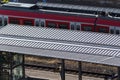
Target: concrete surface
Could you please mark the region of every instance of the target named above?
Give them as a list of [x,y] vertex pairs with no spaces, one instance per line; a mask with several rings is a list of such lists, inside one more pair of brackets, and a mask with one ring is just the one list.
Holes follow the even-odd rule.
[[[30,77],[37,78],[39,78],[43,80],[61,80],[60,75],[59,73],[55,72],[46,71],[37,69],[26,69],[25,72],[26,70],[26,75]],[[78,75],[68,74],[66,74],[66,80],[78,80]],[[105,80],[101,78],[90,77],[86,76],[82,76],[83,80]]]

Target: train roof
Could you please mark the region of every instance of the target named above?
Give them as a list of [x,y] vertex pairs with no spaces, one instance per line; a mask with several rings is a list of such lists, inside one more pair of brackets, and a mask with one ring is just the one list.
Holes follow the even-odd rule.
[[52,8],[66,9],[70,9],[75,10],[73,9],[77,10],[75,9],[80,10],[93,11],[98,11],[109,12],[120,13],[120,9],[115,8],[111,8],[99,7],[86,6],[80,5],[76,5],[64,4],[50,3],[46,3],[40,2],[35,4],[23,3],[10,2],[3,4],[2,7],[19,7],[30,8],[36,5],[40,8],[45,8],[43,7]]
[[36,3],[36,4],[39,8],[48,9],[58,10],[56,9],[61,10],[62,9],[67,11],[70,12],[74,12],[86,14],[92,15],[90,14],[98,16],[99,15],[107,15],[107,17],[118,19],[120,19],[120,9],[116,8],[111,8],[101,7],[89,6],[77,5],[63,4],[48,3],[44,3],[40,2],[41,3]]
[[41,3],[37,3],[36,2],[37,6],[42,7],[48,7],[61,8],[74,9],[82,10],[95,11],[100,11],[109,12],[120,13],[120,9],[115,8],[111,8],[99,7],[86,6],[80,5],[76,5],[64,4],[50,3],[45,3],[39,2]]
[[96,16],[107,14],[107,17],[118,19],[120,19],[120,9],[114,8],[97,7],[88,6],[78,5],[63,4],[49,3],[44,3],[40,2],[35,4],[23,3],[9,2],[2,5],[2,7],[6,8],[4,9],[8,8],[6,9],[11,8],[13,8],[26,9],[26,8],[30,10],[30,9],[35,10],[37,9],[38,11],[45,12],[60,13],[64,14],[68,14],[83,15],[94,16],[98,17]]
[[26,8],[30,8],[36,4],[34,4],[22,3],[11,2],[7,2],[9,3],[2,4],[2,7],[13,7]]

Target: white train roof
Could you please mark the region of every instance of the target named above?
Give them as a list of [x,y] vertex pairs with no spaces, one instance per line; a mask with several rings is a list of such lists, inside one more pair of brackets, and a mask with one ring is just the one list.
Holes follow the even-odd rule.
[[18,7],[29,8],[35,5],[35,4],[22,3],[12,2],[7,2],[9,3],[2,4],[2,6],[7,7]]
[[[96,33],[86,32],[82,32],[65,30],[61,30],[45,28],[39,28],[30,26],[12,25],[10,24],[0,29],[0,51],[4,51],[13,52],[21,54],[25,54],[32,55],[41,56],[58,58],[75,60],[80,61],[90,62],[104,64],[116,66],[120,66],[120,36],[107,34]],[[102,38],[103,41],[101,41],[93,42],[98,38]],[[112,45],[113,44],[108,45],[111,41],[116,42]],[[80,41],[84,39],[84,41]],[[91,40],[93,41],[89,41],[89,39]],[[91,39],[92,38],[94,39]],[[89,42],[86,42],[87,41]]]

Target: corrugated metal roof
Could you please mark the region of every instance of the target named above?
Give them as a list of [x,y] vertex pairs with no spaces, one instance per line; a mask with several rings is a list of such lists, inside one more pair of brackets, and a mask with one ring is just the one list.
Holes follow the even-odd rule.
[[[42,56],[58,58],[69,59],[73,60],[89,62],[105,64],[110,65],[116,66],[120,66],[120,56],[119,41],[120,36],[113,35],[107,34],[103,34],[87,32],[81,32],[75,31],[61,30],[45,28],[41,28],[25,26],[15,25],[7,25],[7,26],[0,29],[0,51],[4,51],[13,52],[32,55]],[[95,46],[99,44],[104,44],[102,43],[93,42],[98,38],[102,38],[104,42],[108,40],[105,40],[108,38],[109,41],[114,41],[118,44],[113,44],[112,43],[112,47],[106,47],[105,45],[99,46]],[[91,43],[95,43],[92,45],[88,45],[86,44],[90,42]],[[87,42],[86,38],[87,39],[89,39],[93,40],[88,42]],[[81,43],[82,42],[82,44],[76,44],[75,42]],[[111,44],[104,43],[110,46],[111,46]],[[115,46],[118,46],[118,48],[113,47]],[[62,42],[62,40],[64,41],[66,42]],[[81,40],[85,40],[85,41],[81,41]],[[92,37],[94,39],[91,39]],[[115,39],[117,40],[112,40]],[[97,37],[98,36],[100,37]],[[45,40],[46,39],[48,40]],[[69,42],[70,41],[72,42]]]
[[93,46],[89,46],[84,44],[79,45],[75,44],[64,43],[54,42],[47,41],[31,40],[26,38],[26,39],[9,38],[4,37],[0,37],[0,44],[2,45],[17,46],[32,48],[45,49],[54,50],[68,52],[82,53],[83,54],[96,55],[111,56],[115,56],[119,57],[120,55],[120,51],[119,49],[107,48],[102,47],[98,47],[91,45]]
[[63,30],[57,29],[43,28],[39,28],[31,26],[15,25],[10,24],[4,27],[0,30],[0,34],[12,35],[17,36],[24,36],[38,38],[52,39],[55,40],[62,40],[66,41],[79,42],[85,43],[98,44],[105,45],[116,46],[120,47],[120,37],[119,35],[115,35],[102,33],[86,32],[81,31],[77,31]]
[[24,47],[12,46],[4,45],[0,45],[0,51],[4,51],[17,53],[19,54],[23,53],[21,54],[32,55],[41,56],[48,57],[52,57],[56,58],[67,59],[81,61],[89,62],[96,63],[104,64],[109,65],[116,66],[120,66],[120,58],[107,56],[93,55],[84,54],[78,53],[80,54],[73,52],[65,52],[61,51],[47,50],[43,49],[31,48]]

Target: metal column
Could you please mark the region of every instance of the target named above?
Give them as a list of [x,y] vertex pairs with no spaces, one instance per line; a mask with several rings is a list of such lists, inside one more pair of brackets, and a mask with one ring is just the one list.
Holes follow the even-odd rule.
[[13,80],[12,70],[13,68],[12,64],[13,62],[13,58],[12,53],[9,53],[10,57],[9,56],[10,60],[10,80]]
[[24,68],[25,64],[24,66],[25,61],[24,57],[25,58],[23,53],[23,57],[22,66],[23,73],[22,71],[23,77],[24,79],[25,77],[25,66]]
[[65,80],[65,62],[63,58],[61,61],[61,69],[60,73],[61,77],[61,80]]
[[79,72],[78,77],[79,77],[78,80],[82,80],[82,63],[80,62],[78,62],[78,74]]
[[118,76],[117,80],[120,80],[120,67],[118,67]]

